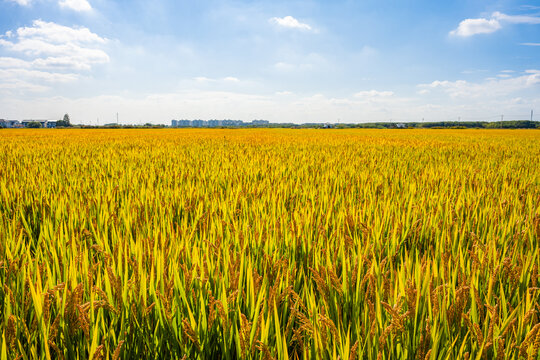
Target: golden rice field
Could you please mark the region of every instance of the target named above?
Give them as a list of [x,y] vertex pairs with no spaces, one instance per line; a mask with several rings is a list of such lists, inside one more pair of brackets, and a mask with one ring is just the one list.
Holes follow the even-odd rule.
[[285,129],[187,130],[25,130],[0,130],[0,309],[1,359],[238,359],[540,359],[540,131],[466,130],[296,130]]

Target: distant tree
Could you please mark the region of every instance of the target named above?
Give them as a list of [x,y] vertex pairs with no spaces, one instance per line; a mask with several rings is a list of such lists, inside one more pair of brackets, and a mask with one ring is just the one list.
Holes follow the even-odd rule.
[[42,128],[42,126],[40,122],[32,121],[34,122],[31,122],[27,124],[27,128]]
[[69,115],[66,113],[63,118],[62,120],[57,121],[57,127],[69,127],[71,126],[70,119]]

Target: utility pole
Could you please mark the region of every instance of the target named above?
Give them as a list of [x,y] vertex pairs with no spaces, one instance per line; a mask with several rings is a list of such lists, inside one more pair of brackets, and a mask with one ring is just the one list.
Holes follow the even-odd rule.
[[504,115],[501,115],[501,123],[503,121],[504,117]]
[[529,120],[533,121],[533,111],[531,108],[531,119]]
[[117,121],[117,125],[119,125],[119,115],[117,111],[116,115]]

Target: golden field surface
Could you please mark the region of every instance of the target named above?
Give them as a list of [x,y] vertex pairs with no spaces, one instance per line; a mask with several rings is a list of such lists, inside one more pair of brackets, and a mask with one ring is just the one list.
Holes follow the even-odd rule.
[[540,359],[540,130],[305,130],[277,129],[35,130],[0,130],[0,309],[1,359],[137,359],[141,358],[228,359],[340,358],[345,359]]

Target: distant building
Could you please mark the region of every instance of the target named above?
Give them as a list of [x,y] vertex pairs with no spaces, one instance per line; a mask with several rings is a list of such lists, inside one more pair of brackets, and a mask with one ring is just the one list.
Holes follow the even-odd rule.
[[253,120],[252,123],[252,125],[257,126],[265,126],[269,124],[269,121],[265,120]]
[[0,119],[0,127],[9,128],[15,128],[22,127],[22,126],[18,120],[14,120]]
[[223,126],[231,127],[235,127],[242,126],[244,125],[243,121],[237,120],[223,120],[222,123]]
[[395,125],[397,126],[395,127],[400,128],[407,128],[407,125],[403,123],[399,123]]
[[193,126],[192,123],[192,121],[188,120],[172,120],[171,123],[171,127],[189,127]]
[[204,127],[206,125],[204,120],[195,120],[191,121],[193,127]]
[[48,120],[37,120],[30,119],[26,120],[23,120],[21,123],[23,127],[28,127],[28,124],[35,122],[36,122],[40,123],[43,128],[46,128],[47,126]]
[[46,127],[49,128],[56,128],[57,126],[57,121],[55,120],[49,120],[48,122],[47,120]]
[[208,126],[211,127],[218,127],[222,126],[222,121],[220,120],[209,120],[208,122]]
[[195,127],[199,128],[204,127],[230,127],[255,126],[265,126],[269,124],[269,121],[265,120],[254,120],[251,122],[246,123],[240,120],[233,120],[229,119],[225,120],[216,120],[218,119],[204,120],[199,119],[195,120],[171,120],[171,127]]
[[326,123],[321,127],[326,128],[333,128],[335,127],[334,124]]

